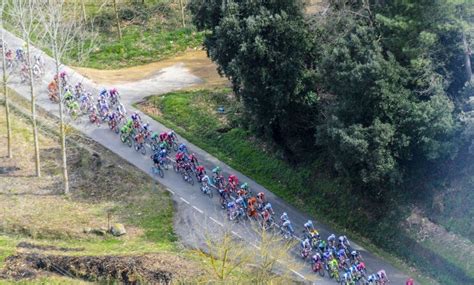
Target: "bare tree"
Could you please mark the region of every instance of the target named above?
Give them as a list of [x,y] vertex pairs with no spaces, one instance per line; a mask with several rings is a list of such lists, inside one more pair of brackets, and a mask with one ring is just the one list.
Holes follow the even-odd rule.
[[115,15],[117,28],[118,32],[119,39],[121,42],[122,38],[122,32],[121,28],[120,21],[118,13],[117,4],[117,0],[113,0],[113,4],[114,12]]
[[[293,274],[293,270],[297,270],[301,269],[301,264],[292,255],[292,248],[296,245],[296,241],[289,241],[283,238],[281,235],[264,230],[257,224],[254,225],[248,224],[244,236],[255,237],[255,244],[242,239],[235,234],[233,224],[225,224],[223,228],[217,232],[211,231],[206,233],[203,238],[196,236],[191,236],[190,239],[198,240],[201,248],[203,243],[199,241],[202,239],[205,245],[204,249],[199,251],[204,269],[207,273],[205,276],[205,282],[213,282],[227,284],[237,284],[241,283],[246,284],[290,284]],[[194,228],[206,227],[206,224],[201,225],[197,224]],[[206,228],[201,229],[206,232]]]
[[3,21],[4,9],[6,5],[6,0],[2,0],[0,8],[0,25],[1,33],[2,55],[2,72],[3,70],[2,83],[3,91],[5,98],[5,103],[4,101],[6,113],[7,133],[7,140],[8,158],[13,158],[12,147],[12,138],[11,127],[10,114],[9,101],[7,84],[8,82],[9,76],[7,68],[6,53],[7,48],[6,43],[4,39],[4,32]]
[[185,16],[185,11],[186,5],[183,1],[185,0],[179,0],[180,14],[181,12],[182,25],[184,29],[186,27]]
[[[76,8],[76,4],[73,8],[67,6],[66,0],[40,0],[41,15],[40,21],[44,30],[45,35],[44,39],[45,43],[51,51],[55,64],[55,74],[59,81],[59,106],[60,128],[60,139],[62,159],[62,170],[64,182],[64,193],[69,194],[69,179],[67,165],[66,139],[64,105],[63,94],[64,90],[61,86],[65,83],[60,75],[61,69],[63,67],[62,60],[65,54],[74,48],[77,48],[78,41],[83,42],[85,31],[83,28],[83,21],[78,20],[75,12],[70,10]],[[91,50],[91,45],[88,46]]]
[[38,8],[37,1],[33,0],[16,0],[14,1],[8,1],[11,3],[10,10],[12,16],[19,29],[26,46],[26,65],[28,73],[28,81],[30,89],[31,103],[31,118],[33,130],[35,157],[35,162],[36,176],[41,177],[40,157],[37,125],[36,118],[36,93],[33,72],[32,51],[32,47],[31,45],[33,36],[37,36],[38,20],[39,14],[37,8]]

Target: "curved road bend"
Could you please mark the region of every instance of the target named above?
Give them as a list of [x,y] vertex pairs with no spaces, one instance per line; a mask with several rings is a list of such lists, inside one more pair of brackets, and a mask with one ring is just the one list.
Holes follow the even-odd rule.
[[[177,212],[175,222],[175,229],[185,243],[191,246],[206,248],[205,237],[222,234],[222,231],[228,231],[254,248],[258,250],[259,238],[252,228],[242,223],[229,225],[224,212],[218,204],[218,195],[214,195],[213,201],[209,202],[209,197],[202,194],[197,185],[192,187],[171,170],[165,173],[165,178],[157,180],[168,189],[177,205]],[[152,130],[160,132],[168,129],[163,125],[135,109],[132,104],[141,100],[147,96],[161,94],[191,86],[200,83],[201,79],[191,74],[180,64],[163,69],[152,77],[138,82],[134,82],[113,86],[118,88],[121,95],[121,100],[129,113],[135,111],[139,112],[143,120],[150,123]],[[236,174],[242,181],[246,181],[254,192],[264,192],[278,216],[284,211],[288,213],[297,234],[302,232],[304,222],[311,218],[315,222],[315,226],[324,238],[335,232],[325,225],[319,222],[317,218],[311,217],[288,204],[266,189],[248,177],[228,166],[203,150],[180,137],[180,141],[185,142],[192,151],[196,153],[201,162],[207,169],[211,169],[218,164],[226,175],[230,173]],[[90,124],[86,118],[81,118],[76,121],[68,122],[75,128],[120,156],[142,170],[150,174],[151,162],[149,158],[150,151],[144,156],[138,153],[134,149],[122,144],[117,135],[107,129],[106,124],[100,127]],[[404,284],[408,276],[385,261],[352,242],[353,246],[360,251],[365,260],[369,274],[383,268],[387,272],[392,284]],[[49,101],[47,94],[47,85],[54,74],[54,60],[43,53],[46,64],[46,73],[41,81],[37,83],[37,105],[58,116],[58,105]],[[299,261],[298,266],[292,268],[296,280],[320,284],[336,284],[334,281],[317,276],[312,272],[308,261]],[[65,67],[72,83],[82,82],[87,90],[93,91],[96,95],[100,87],[93,82],[70,68]],[[22,96],[29,99],[29,89],[27,85],[21,84],[18,76],[12,76],[9,86]],[[13,48],[23,46],[23,41],[6,30],[5,41]],[[33,48],[33,53],[41,51]],[[294,249],[295,255],[298,249]]]

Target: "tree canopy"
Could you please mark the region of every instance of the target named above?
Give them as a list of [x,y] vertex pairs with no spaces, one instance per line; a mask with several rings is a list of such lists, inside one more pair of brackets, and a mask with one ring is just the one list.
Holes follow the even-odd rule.
[[354,184],[379,196],[400,183],[416,162],[427,163],[454,157],[461,141],[459,135],[465,125],[460,123],[460,111],[467,105],[466,86],[469,79],[466,72],[466,51],[462,40],[471,36],[465,21],[472,21],[472,10],[467,4],[442,1],[364,1],[345,6],[336,1],[329,1],[332,7],[319,15],[305,16],[301,1],[284,0],[255,1],[249,0],[194,0],[191,4],[195,24],[201,29],[209,30],[204,44],[210,58],[217,63],[219,72],[231,80],[235,93],[243,102],[250,125],[261,134],[267,135],[290,156],[303,157],[309,153],[330,153],[329,160],[337,170],[351,178]]

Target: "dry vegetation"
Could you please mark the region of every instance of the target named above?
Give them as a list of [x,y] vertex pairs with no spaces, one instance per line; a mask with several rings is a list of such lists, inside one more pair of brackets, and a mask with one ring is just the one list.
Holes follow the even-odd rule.
[[[6,159],[6,144],[0,144],[0,264],[0,284],[12,282],[17,279],[26,284],[37,283],[60,284],[81,283],[77,278],[85,280],[125,280],[129,278],[141,278],[145,280],[181,280],[194,278],[202,273],[199,264],[189,260],[189,254],[178,251],[172,226],[173,209],[170,197],[160,186],[156,186],[148,176],[102,147],[71,131],[69,135],[77,143],[69,144],[68,153],[72,193],[68,196],[60,195],[62,188],[60,166],[60,156],[57,136],[43,128],[40,138],[42,166],[44,170],[42,178],[34,177],[33,151],[29,121],[14,113],[13,118],[14,159]],[[117,238],[107,234],[103,235],[100,231],[107,230],[109,223],[123,223],[127,231],[126,235]],[[0,107],[0,141],[6,141],[5,115],[4,109]],[[122,279],[117,272],[125,272],[129,264],[135,265]],[[107,270],[101,271],[94,265],[107,264]]]

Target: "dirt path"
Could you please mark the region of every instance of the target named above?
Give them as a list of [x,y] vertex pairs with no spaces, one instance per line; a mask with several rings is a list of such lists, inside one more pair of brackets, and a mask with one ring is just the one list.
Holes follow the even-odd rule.
[[177,65],[181,65],[188,70],[194,75],[202,79],[204,81],[196,87],[204,88],[221,86],[229,84],[227,79],[219,75],[217,71],[217,67],[211,60],[207,58],[207,53],[203,50],[192,50],[176,57],[144,65],[120,69],[114,70],[102,70],[79,67],[72,67],[81,74],[99,85],[106,85],[123,84],[152,79],[161,72],[162,69]]

